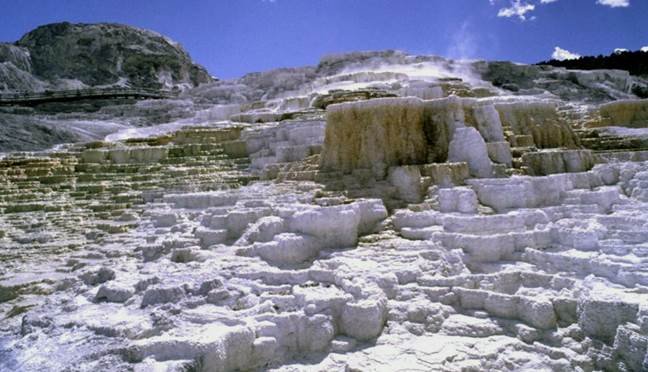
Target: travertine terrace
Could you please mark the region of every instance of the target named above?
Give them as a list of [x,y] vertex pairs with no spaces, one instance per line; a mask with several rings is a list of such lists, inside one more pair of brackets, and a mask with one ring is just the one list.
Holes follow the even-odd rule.
[[0,370],[199,371],[267,370],[282,371],[520,371],[644,371],[648,369],[648,145],[645,135],[647,103],[631,95],[631,85],[645,83],[620,72],[578,73],[579,84],[562,70],[527,66],[554,79],[538,79],[531,88],[512,91],[490,84],[488,63],[453,62],[434,57],[415,57],[394,51],[327,57],[316,67],[255,74],[234,82],[217,82],[184,93],[184,98],[203,106],[192,116],[156,128],[130,128],[100,141],[64,145],[45,152],[4,154],[0,167]]

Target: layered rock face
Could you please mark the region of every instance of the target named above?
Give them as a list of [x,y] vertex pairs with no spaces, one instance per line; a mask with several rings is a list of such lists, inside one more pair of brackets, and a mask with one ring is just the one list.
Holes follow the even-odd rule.
[[[639,128],[600,127],[601,119],[614,110],[590,103],[601,98],[594,88],[578,88],[592,100],[565,101],[547,91],[531,93],[544,73],[516,67],[511,80],[529,79],[517,94],[482,80],[468,64],[395,52],[362,53],[325,58],[318,66],[253,74],[237,81],[209,84],[185,93],[180,101],[152,101],[104,107],[94,117],[109,120],[136,114],[150,124],[166,114],[170,123],[145,127],[101,127],[104,134],[43,152],[2,154],[0,170],[0,370],[157,370],[180,371],[489,370],[642,371],[648,369],[648,249],[648,156]],[[622,88],[618,74],[596,73],[597,84]],[[71,112],[48,124],[79,125],[81,114]],[[13,107],[12,118],[29,109]]]
[[539,148],[553,148],[557,147],[576,148],[578,141],[569,125],[560,118],[555,103],[539,102],[519,102],[521,103],[501,104],[497,104],[496,108],[502,119],[502,123],[503,127],[508,128],[517,136],[531,135],[533,139],[533,144]]
[[424,106],[420,100],[407,99],[384,99],[372,100],[357,104],[343,104],[331,106],[328,110],[327,117],[326,139],[324,145],[325,151],[322,155],[321,166],[325,169],[348,171],[359,168],[368,168],[378,177],[384,177],[389,166],[423,163],[427,158],[427,146],[423,135],[424,115]]
[[[587,150],[567,151],[578,147],[579,140],[566,121],[559,117],[556,105],[550,102],[518,103],[492,103],[490,99],[481,101],[469,98],[452,97],[426,101],[412,98],[377,99],[356,103],[349,103],[331,106],[327,111],[326,138],[320,164],[323,170],[349,172],[359,169],[370,169],[376,179],[384,179],[388,167],[404,165],[420,165],[429,162],[467,162],[471,175],[478,177],[494,176],[493,163],[497,164],[501,174],[508,168],[513,173],[513,159],[511,148],[516,148],[520,160],[515,166],[534,175],[583,171],[589,170],[593,165],[592,155]],[[537,150],[554,149],[550,152]]]
[[648,127],[648,100],[626,100],[622,101],[617,101],[601,105],[600,109],[601,121],[598,125],[603,126],[618,126],[634,128],[644,128]]

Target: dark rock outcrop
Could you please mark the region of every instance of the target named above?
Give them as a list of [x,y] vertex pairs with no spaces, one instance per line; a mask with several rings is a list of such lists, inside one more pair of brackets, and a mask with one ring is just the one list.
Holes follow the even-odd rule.
[[633,98],[646,85],[644,79],[631,75],[628,71],[620,70],[571,70],[545,65],[526,65],[503,61],[478,61],[473,64],[474,70],[485,80],[490,82],[495,86],[519,95],[532,95],[546,91],[566,101],[583,101],[593,103],[607,102],[611,100]]
[[193,63],[187,53],[180,45],[157,33],[119,24],[73,24],[65,22],[41,26],[23,36],[16,44],[0,44],[0,87],[4,90],[43,90],[37,83],[41,79],[60,89],[61,81],[70,80],[76,81],[74,88],[81,86],[101,86],[124,85],[139,88],[164,89],[178,88],[190,88],[213,80],[204,68]]

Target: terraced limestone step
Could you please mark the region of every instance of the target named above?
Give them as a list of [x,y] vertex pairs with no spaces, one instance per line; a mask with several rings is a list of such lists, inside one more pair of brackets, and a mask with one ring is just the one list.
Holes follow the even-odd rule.
[[[67,239],[59,242],[62,249],[68,241],[86,242],[104,238],[106,234],[122,234],[137,226],[142,207],[150,192],[219,190],[238,187],[248,183],[256,178],[243,171],[251,164],[246,157],[229,158],[223,147],[223,141],[237,140],[241,128],[223,130],[185,129],[169,140],[130,141],[121,145],[111,144],[107,147],[97,143],[89,144],[89,148],[77,147],[76,151],[48,156],[12,155],[0,160],[0,212],[8,219],[14,219],[14,229],[3,229],[4,244],[21,244],[31,227],[20,225],[15,219],[26,221],[35,220],[42,221],[41,226],[34,231],[47,231],[46,226],[51,222],[57,226],[56,230],[67,233]],[[27,252],[23,258],[27,259],[33,252]],[[74,216],[82,217],[74,224]]]

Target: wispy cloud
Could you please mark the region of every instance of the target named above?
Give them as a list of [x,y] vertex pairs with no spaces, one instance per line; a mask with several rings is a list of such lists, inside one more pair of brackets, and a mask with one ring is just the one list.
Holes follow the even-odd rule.
[[523,21],[527,20],[527,14],[535,9],[535,5],[525,2],[520,1],[522,0],[513,0],[509,6],[511,7],[501,8],[498,13],[498,17],[504,17],[508,18],[512,17],[516,17]]
[[626,7],[630,6],[630,0],[597,0],[597,4],[608,6],[613,8],[622,7]]
[[[560,0],[507,0],[510,6],[505,6],[499,9],[498,13],[498,17],[511,18],[517,18],[522,21],[537,19],[535,16],[529,15],[539,6],[555,3]],[[629,7],[631,0],[596,0],[595,3],[600,5],[607,6],[612,8]],[[491,5],[501,4],[505,0],[488,0]]]
[[551,58],[557,60],[561,61],[566,60],[577,59],[581,57],[581,55],[569,51],[556,46],[553,53],[552,52]]

